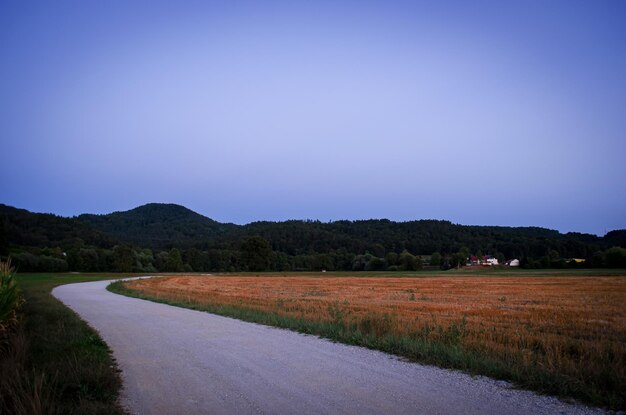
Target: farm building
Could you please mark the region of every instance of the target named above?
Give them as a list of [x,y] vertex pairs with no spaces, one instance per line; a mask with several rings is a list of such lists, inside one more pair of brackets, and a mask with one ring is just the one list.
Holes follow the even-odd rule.
[[507,261],[507,265],[511,267],[519,267],[520,265],[520,261],[517,259],[514,259]]
[[497,258],[490,256],[485,256],[483,262],[482,260],[482,265],[492,266],[497,265],[499,264]]
[[479,265],[488,266],[498,265],[499,263],[497,258],[488,255],[483,257],[479,257],[471,255],[467,260],[466,266],[475,266]]

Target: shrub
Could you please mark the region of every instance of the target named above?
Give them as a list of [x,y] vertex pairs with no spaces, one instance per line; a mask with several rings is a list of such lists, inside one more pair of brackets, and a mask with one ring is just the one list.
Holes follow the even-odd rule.
[[20,299],[19,292],[16,285],[15,278],[16,271],[11,265],[10,258],[6,261],[0,261],[0,339],[4,337],[3,335],[14,326],[17,320],[16,313],[18,307],[20,303]]

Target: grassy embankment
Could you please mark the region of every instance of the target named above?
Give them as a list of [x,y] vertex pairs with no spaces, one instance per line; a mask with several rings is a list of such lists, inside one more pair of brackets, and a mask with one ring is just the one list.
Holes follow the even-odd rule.
[[472,272],[455,276],[449,273],[412,274],[422,278],[393,278],[396,274],[357,274],[359,278],[345,278],[346,274],[308,274],[304,277],[259,275],[199,277],[173,277],[112,284],[109,289],[119,293],[317,335],[345,343],[359,345],[407,357],[417,361],[513,381],[519,386],[564,397],[571,397],[596,405],[622,409],[626,407],[626,299],[626,279],[614,276],[626,275],[624,271],[580,271],[569,272],[578,276],[568,278],[565,271],[550,272],[490,272],[486,278]]
[[124,414],[118,403],[118,394],[121,383],[115,364],[107,346],[93,330],[74,313],[53,297],[50,292],[55,286],[68,283],[115,278],[121,275],[18,274],[17,281],[24,301],[18,311],[18,323],[10,334],[0,357],[0,413],[21,415],[57,414]]

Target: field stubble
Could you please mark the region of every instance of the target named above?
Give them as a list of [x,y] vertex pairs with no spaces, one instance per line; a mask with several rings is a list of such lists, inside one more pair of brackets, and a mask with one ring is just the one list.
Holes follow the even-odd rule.
[[[130,281],[124,287],[149,298],[197,306],[215,312],[236,316],[240,312],[273,317],[269,323],[403,355],[410,358],[514,381],[521,385],[545,392],[574,397],[596,404],[623,409],[625,404],[626,372],[626,279],[617,277],[462,277],[412,278],[297,277],[265,276],[224,276],[214,277],[180,276]],[[254,317],[249,319],[261,322],[269,321]]]

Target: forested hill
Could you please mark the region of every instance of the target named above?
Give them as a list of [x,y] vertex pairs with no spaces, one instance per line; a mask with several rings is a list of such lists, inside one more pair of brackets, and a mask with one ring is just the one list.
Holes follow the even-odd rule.
[[604,238],[589,234],[575,233],[562,234],[557,231],[538,227],[471,226],[454,224],[444,220],[424,220],[397,222],[384,219],[327,222],[294,220],[279,222],[254,222],[246,225],[224,224],[201,215],[183,206],[172,204],[151,203],[130,210],[101,215],[84,214],[74,218],[65,218],[54,215],[34,213],[0,204],[0,215],[5,217],[8,238],[10,243],[27,246],[48,246],[57,244],[64,248],[80,239],[87,245],[109,247],[120,242],[143,248],[164,249],[194,247],[204,249],[215,247],[234,249],[245,237],[260,236],[269,242],[273,250],[291,255],[298,255],[336,251],[358,254],[370,253],[382,257],[388,252],[400,253],[405,250],[416,255],[427,255],[434,252],[447,253],[456,252],[465,247],[471,252],[502,253],[506,258],[526,256],[540,257],[555,249],[564,257],[587,257],[595,251],[626,244],[626,230],[611,231]]
[[604,245],[601,238],[594,235],[582,234],[561,234],[557,231],[534,227],[518,227],[520,228],[457,225],[448,221],[434,220],[424,220],[404,222],[396,222],[384,220],[339,221],[326,223],[315,221],[258,222],[245,225],[240,231],[248,236],[259,235],[270,242],[274,250],[296,255],[313,252],[320,253],[337,250],[358,253],[368,252],[381,257],[387,252],[401,252],[405,250],[416,255],[428,255],[434,252],[447,253],[456,252],[465,246],[472,252],[494,253],[498,252],[503,253],[506,257],[533,256],[543,255],[551,249],[562,251],[563,255],[569,256],[584,255],[589,251],[600,249]]
[[405,250],[416,255],[437,252],[456,252],[465,246],[472,252],[501,253],[506,257],[541,256],[554,249],[565,257],[585,257],[597,250],[606,249],[603,239],[594,235],[573,233],[563,235],[557,231],[536,227],[505,227],[456,225],[448,221],[434,220],[424,220],[405,222],[395,222],[388,220],[371,220],[323,222],[293,220],[281,222],[256,222],[245,225],[223,224],[210,219],[180,205],[152,203],[127,211],[101,215],[80,215],[77,220],[119,240],[137,246],[155,248],[186,248],[195,247],[205,249],[213,247],[236,249],[242,239],[252,236],[260,236],[269,242],[273,250],[291,255],[301,255],[339,251],[357,254],[369,253],[383,258],[387,252],[401,253]]
[[[626,230],[611,231],[603,237],[579,233],[562,234],[557,231],[537,227],[466,226],[440,220],[423,220],[396,222],[385,219],[329,222],[292,220],[280,222],[258,222],[242,225],[220,223],[179,205],[151,203],[131,210],[103,215],[84,214],[73,218],[34,213],[0,204],[0,255],[11,254],[24,270],[134,270],[138,272],[160,270],[179,270],[182,263],[187,270],[211,271],[267,269],[279,270],[300,269],[410,269],[418,266],[417,256],[429,256],[436,252],[442,266],[454,259],[458,265],[469,255],[492,255],[502,260],[516,258],[521,259],[524,266],[533,267],[562,266],[572,258],[587,259],[586,266],[602,266],[620,261],[611,260],[611,255],[626,256],[626,250],[607,252],[612,247],[626,247]],[[396,263],[402,255],[416,258],[410,267]],[[263,260],[252,266],[248,263],[260,253]]]
[[107,234],[117,239],[137,246],[155,248],[188,247],[214,240],[234,231],[238,226],[231,224],[223,224],[201,215],[183,206],[172,204],[151,203],[130,210],[103,215],[83,214],[76,218],[81,222]]
[[107,234],[99,231],[75,218],[66,218],[51,214],[33,213],[26,210],[0,204],[0,253],[6,252],[8,243],[14,246],[41,247],[59,247],[63,249],[68,249],[72,247],[86,245],[101,248],[109,248],[118,243]]

